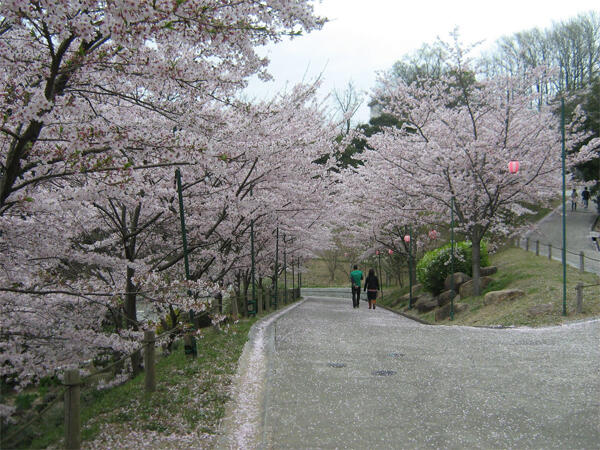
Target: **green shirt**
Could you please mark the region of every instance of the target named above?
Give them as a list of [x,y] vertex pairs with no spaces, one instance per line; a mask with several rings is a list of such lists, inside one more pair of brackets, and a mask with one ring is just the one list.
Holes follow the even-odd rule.
[[361,280],[363,279],[363,275],[362,271],[358,270],[353,270],[350,274],[350,278],[353,285],[355,285],[359,287],[361,286]]

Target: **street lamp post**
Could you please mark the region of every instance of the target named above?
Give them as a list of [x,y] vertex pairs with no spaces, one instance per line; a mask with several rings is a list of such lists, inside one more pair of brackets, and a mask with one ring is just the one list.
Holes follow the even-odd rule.
[[297,265],[298,263],[297,270],[297,274],[298,278],[297,282],[298,290],[298,298],[300,298],[301,294],[302,281],[301,272],[300,265],[301,267],[301,259],[298,255],[297,260]]
[[451,198],[451,260],[450,283],[450,287],[452,292],[451,297],[450,316],[450,320],[454,320],[454,299],[455,291],[454,293],[455,288],[454,281],[454,207],[455,199],[453,195]]
[[255,259],[254,236],[254,219],[251,219],[251,272],[252,294],[252,300],[248,302],[248,312],[250,316],[255,316],[257,311],[256,290],[255,281]]
[[294,301],[295,297],[295,269],[294,258],[292,255],[291,260],[291,264],[292,274],[291,272],[292,278],[292,301]]
[[404,236],[404,240],[408,245],[408,264],[409,274],[408,272],[409,278],[409,309],[412,309],[413,303],[412,280],[412,242],[411,238],[412,230],[412,226],[409,226],[409,235]]
[[393,253],[394,253],[392,249],[388,249],[389,261],[390,267],[393,267],[393,262],[392,257]]
[[284,252],[284,304],[287,304],[287,248],[286,243],[285,232],[283,236]]
[[275,263],[274,284],[274,306],[276,310],[277,308],[278,292],[278,257],[279,235],[279,227],[277,227],[276,230],[276,242]]
[[379,271],[380,281],[381,297],[383,301],[384,296],[383,285],[383,279],[381,267],[381,253],[378,249],[376,252],[376,254],[378,258]]
[[562,312],[563,316],[567,316],[566,303],[566,276],[567,278],[566,269],[566,192],[565,169],[566,152],[565,149],[565,121],[564,102],[564,98],[561,98],[561,138],[562,143],[561,148],[562,172],[562,255],[563,277],[563,303]]

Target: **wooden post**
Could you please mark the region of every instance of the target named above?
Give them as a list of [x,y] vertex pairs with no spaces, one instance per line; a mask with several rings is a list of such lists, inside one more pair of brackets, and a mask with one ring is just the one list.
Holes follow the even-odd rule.
[[245,294],[241,292],[239,301],[241,306],[242,316],[245,317],[249,317],[248,307]]
[[584,251],[581,251],[580,254],[580,266],[579,270],[581,274],[582,273],[584,272],[584,257],[585,259]]
[[257,304],[257,312],[258,314],[262,314],[263,310],[263,295],[264,289],[261,289],[257,291],[257,300],[256,298]]
[[184,336],[184,351],[187,356],[192,358],[196,358],[197,354],[196,344],[195,339],[192,334],[191,332],[187,332]]
[[552,257],[552,247],[551,243],[548,243],[548,259],[551,259]]
[[528,236],[526,239],[526,251],[529,251],[530,238]]
[[63,383],[67,388],[64,395],[65,427],[65,447],[67,450],[80,449],[81,445],[80,420],[80,379],[79,370],[66,370]]
[[540,246],[539,240],[536,240],[536,256],[539,256],[539,252]]
[[156,389],[155,355],[155,335],[154,331],[150,330],[144,332],[144,340],[145,350],[144,355],[145,377],[145,389],[147,393],[154,392]]
[[272,289],[270,286],[265,292],[266,296],[265,297],[265,308],[267,312],[271,310],[272,306],[271,304],[272,300]]
[[578,313],[582,313],[583,307],[583,283],[579,282],[576,287],[576,312]]

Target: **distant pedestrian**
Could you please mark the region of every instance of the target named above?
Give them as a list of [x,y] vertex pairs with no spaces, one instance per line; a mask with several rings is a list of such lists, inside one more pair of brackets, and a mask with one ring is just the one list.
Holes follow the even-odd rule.
[[577,205],[578,195],[576,189],[573,189],[571,195],[571,211],[576,211]]
[[375,309],[376,305],[376,300],[379,289],[380,291],[379,281],[377,277],[374,272],[374,269],[370,269],[364,285],[364,289],[367,293],[367,297],[369,305],[369,309]]
[[363,279],[363,275],[362,271],[358,270],[358,266],[354,265],[353,269],[350,273],[350,280],[352,284],[352,294],[353,308],[358,308],[360,300],[361,284]]
[[581,194],[581,196],[584,208],[587,209],[590,196],[590,192],[589,192],[587,187],[585,187]]

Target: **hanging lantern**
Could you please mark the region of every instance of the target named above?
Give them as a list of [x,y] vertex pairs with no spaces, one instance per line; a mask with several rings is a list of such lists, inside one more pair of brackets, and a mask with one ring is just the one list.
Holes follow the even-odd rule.
[[519,161],[513,160],[511,161],[510,161],[508,165],[509,171],[511,174],[515,174],[518,173],[519,169]]
[[379,250],[376,250],[375,254],[378,255],[379,255]]
[[388,249],[388,254],[391,255],[393,254],[393,250],[392,249]]
[[405,235],[404,238],[404,242],[409,243],[411,239],[410,240],[410,235]]
[[429,238],[433,240],[437,239],[438,234],[436,230],[430,230],[428,234]]

